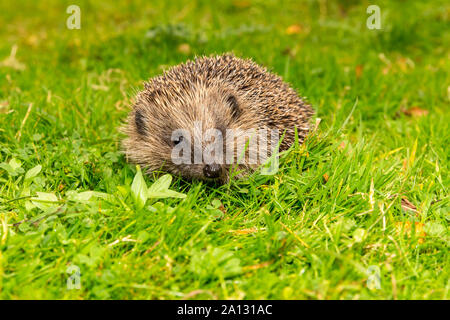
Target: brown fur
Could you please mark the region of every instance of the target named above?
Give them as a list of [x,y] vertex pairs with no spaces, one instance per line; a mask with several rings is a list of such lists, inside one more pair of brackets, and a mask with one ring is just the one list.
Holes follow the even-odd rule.
[[[303,101],[292,88],[278,76],[249,60],[237,58],[231,54],[212,57],[201,57],[173,67],[162,75],[152,78],[145,85],[145,89],[138,94],[134,106],[122,131],[128,136],[123,141],[123,146],[127,159],[144,167],[151,171],[160,169],[189,178],[203,179],[203,164],[175,165],[171,160],[171,153],[173,146],[171,139],[172,131],[179,128],[192,129],[194,121],[200,121],[204,130],[211,128],[216,128],[222,131],[226,129],[256,129],[265,127],[279,129],[281,135],[285,132],[280,150],[286,150],[294,142],[296,126],[301,144],[309,130],[309,120],[313,113],[311,106]],[[227,168],[224,164],[224,173],[220,178],[225,181],[228,179]],[[244,170],[252,167],[243,165]],[[232,108],[237,104],[237,109]]]

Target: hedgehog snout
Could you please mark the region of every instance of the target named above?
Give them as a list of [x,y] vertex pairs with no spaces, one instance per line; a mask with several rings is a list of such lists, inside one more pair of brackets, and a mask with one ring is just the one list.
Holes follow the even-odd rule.
[[222,169],[220,165],[215,163],[211,164],[206,164],[203,168],[203,173],[206,178],[210,178],[215,179],[220,177]]

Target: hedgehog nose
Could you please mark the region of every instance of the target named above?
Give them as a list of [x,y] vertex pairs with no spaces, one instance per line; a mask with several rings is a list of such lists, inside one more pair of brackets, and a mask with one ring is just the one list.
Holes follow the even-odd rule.
[[203,169],[204,176],[208,178],[217,178],[220,176],[221,170],[221,166],[218,164],[212,163],[214,164],[206,164]]

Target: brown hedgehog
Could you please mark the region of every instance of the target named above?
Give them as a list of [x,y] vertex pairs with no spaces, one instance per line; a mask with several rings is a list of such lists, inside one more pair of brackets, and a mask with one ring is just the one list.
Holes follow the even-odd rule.
[[[277,133],[281,141],[279,150],[287,150],[295,140],[295,127],[301,144],[309,130],[309,120],[313,113],[311,106],[303,101],[292,88],[279,77],[250,60],[237,58],[230,54],[211,57],[202,57],[171,68],[162,75],[152,78],[145,85],[145,89],[137,95],[134,105],[122,130],[128,136],[122,141],[127,160],[145,167],[148,171],[161,170],[185,177],[205,180],[214,179],[223,182],[228,181],[232,172],[238,172],[237,176],[241,176],[253,170],[273,154],[278,141],[273,139],[272,132]],[[266,137],[258,132],[267,133]]]

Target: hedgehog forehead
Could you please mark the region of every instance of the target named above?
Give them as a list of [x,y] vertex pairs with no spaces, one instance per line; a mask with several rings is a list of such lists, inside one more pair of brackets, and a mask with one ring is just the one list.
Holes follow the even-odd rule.
[[[204,126],[209,127],[213,126],[218,122],[222,122],[227,121],[231,117],[230,104],[237,103],[233,95],[222,89],[215,86],[206,86],[202,84],[191,85],[190,90],[174,91],[170,93],[172,95],[163,97],[160,92],[153,100],[151,106],[152,112],[162,120],[167,120],[172,119],[172,123],[179,125],[191,125],[195,122],[201,122]],[[180,84],[177,88],[181,88]]]

